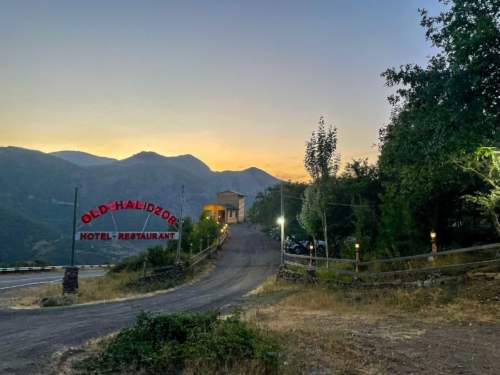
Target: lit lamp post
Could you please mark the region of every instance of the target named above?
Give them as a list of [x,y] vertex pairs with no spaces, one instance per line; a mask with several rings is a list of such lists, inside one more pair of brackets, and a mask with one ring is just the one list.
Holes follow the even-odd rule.
[[221,228],[220,230],[220,234],[218,235],[217,242],[217,246],[218,248],[221,247],[222,237],[224,233],[224,228]]
[[281,243],[280,247],[281,253],[281,265],[285,264],[284,263],[284,228],[285,220],[284,216],[280,216],[279,218],[278,216],[277,222],[280,226],[281,232],[280,239],[281,237]]
[[356,267],[356,273],[360,272],[359,271],[358,264],[360,261],[360,253],[359,248],[360,250],[360,245],[359,243],[355,243],[355,247]]
[[437,246],[436,241],[437,235],[435,231],[433,230],[431,230],[430,234],[431,246],[431,250],[433,255],[437,253]]
[[312,267],[312,256],[314,247],[312,243],[309,245],[310,255],[310,259],[309,266]]

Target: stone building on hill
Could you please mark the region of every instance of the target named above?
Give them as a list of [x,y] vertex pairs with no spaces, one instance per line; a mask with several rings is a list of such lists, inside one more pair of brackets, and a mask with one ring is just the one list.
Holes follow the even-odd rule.
[[231,224],[244,222],[245,218],[245,197],[243,194],[232,191],[224,191],[217,194],[217,201],[214,203],[205,204],[203,207],[203,212],[218,222]]

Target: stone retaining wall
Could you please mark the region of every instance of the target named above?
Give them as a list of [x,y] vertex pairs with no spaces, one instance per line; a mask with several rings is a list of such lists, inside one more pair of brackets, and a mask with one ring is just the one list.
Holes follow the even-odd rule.
[[134,284],[135,287],[145,287],[152,284],[172,282],[180,279],[186,276],[187,270],[184,264],[180,263],[175,265],[154,269],[152,274],[144,276],[140,278]]
[[[368,289],[373,288],[396,288],[400,287],[405,288],[410,288],[433,287],[447,284],[462,283],[467,279],[467,275],[453,276],[444,276],[439,273],[435,273],[426,275],[425,279],[410,282],[399,279],[389,282],[369,282],[354,278],[351,282],[348,282],[340,280],[328,280],[325,284],[329,286],[352,288],[364,288]],[[283,265],[278,271],[277,278],[290,282],[296,283],[315,284],[319,282],[317,275],[314,269],[306,269],[304,273],[294,271]]]

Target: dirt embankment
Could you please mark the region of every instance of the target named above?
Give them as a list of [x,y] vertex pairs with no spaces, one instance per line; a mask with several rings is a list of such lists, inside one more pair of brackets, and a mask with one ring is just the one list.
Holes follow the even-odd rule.
[[280,337],[285,353],[283,372],[291,374],[493,374],[500,374],[500,280],[492,275],[462,284],[440,288],[368,290],[328,289],[317,287],[294,286],[281,282],[268,281],[259,291],[249,298],[244,314],[246,318],[275,333]]

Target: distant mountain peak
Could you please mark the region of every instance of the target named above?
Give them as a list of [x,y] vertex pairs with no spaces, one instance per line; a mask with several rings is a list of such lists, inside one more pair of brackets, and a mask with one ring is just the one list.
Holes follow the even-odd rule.
[[175,156],[164,156],[152,151],[142,151],[120,162],[126,165],[147,164],[157,165],[159,163],[163,164],[167,167],[171,166],[191,173],[204,175],[211,172],[210,168],[203,162],[191,154],[187,154]]
[[191,168],[199,172],[210,172],[211,170],[208,165],[196,157],[190,154],[183,154],[185,155],[180,155],[173,157],[171,157],[171,160],[176,160],[174,161],[179,162],[182,164],[186,167]]
[[86,152],[69,150],[61,150],[63,151],[52,152],[50,154],[59,158],[80,166],[86,167],[95,166],[105,165],[113,163],[117,161],[116,159],[94,155]]
[[142,151],[136,154],[135,154],[128,158],[124,159],[124,161],[128,160],[147,161],[159,160],[166,159],[166,157],[152,151]]

